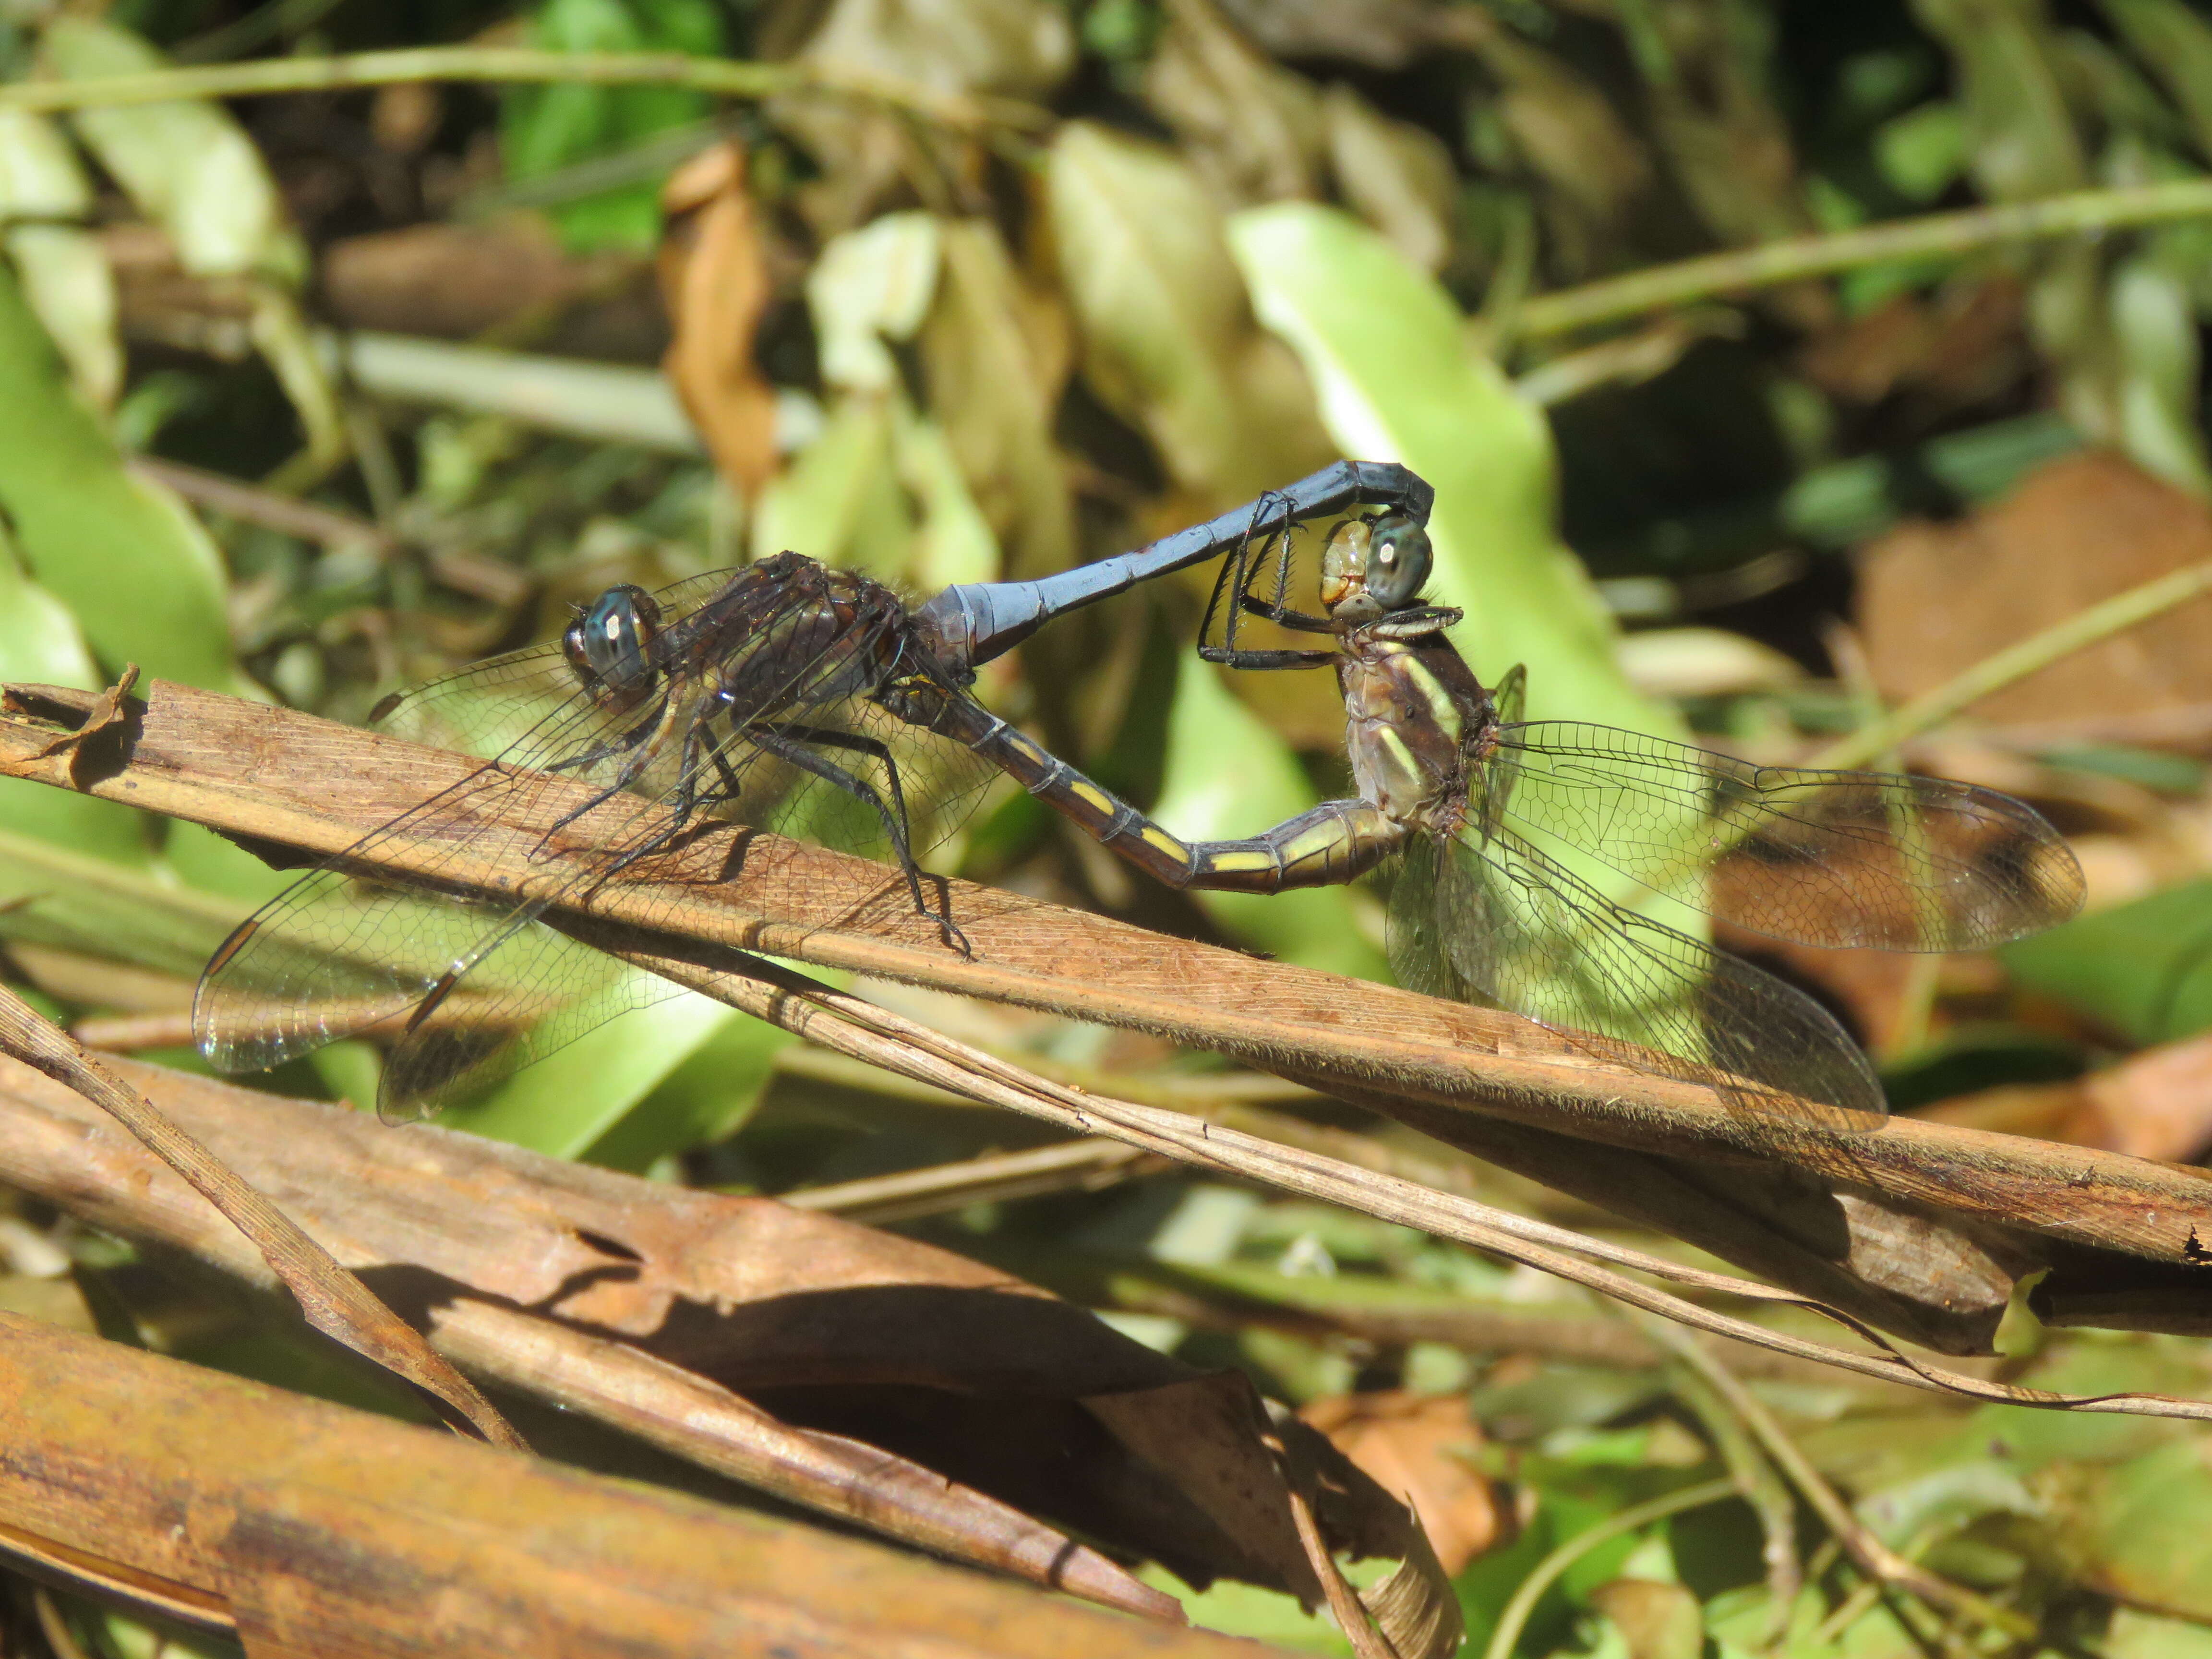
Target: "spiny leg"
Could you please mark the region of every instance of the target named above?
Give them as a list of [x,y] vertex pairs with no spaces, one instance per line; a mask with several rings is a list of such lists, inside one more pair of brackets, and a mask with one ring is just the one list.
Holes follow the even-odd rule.
[[[886,746],[876,740],[853,734],[793,725],[763,723],[743,728],[757,747],[830,784],[872,807],[881,817],[918,913],[937,921],[946,945],[972,957],[973,946],[950,915],[949,896],[941,891],[939,907],[933,912],[923,895],[921,872],[909,847],[903,799],[895,764]],[[871,756],[884,763],[896,810],[871,783],[805,748],[810,742]]]

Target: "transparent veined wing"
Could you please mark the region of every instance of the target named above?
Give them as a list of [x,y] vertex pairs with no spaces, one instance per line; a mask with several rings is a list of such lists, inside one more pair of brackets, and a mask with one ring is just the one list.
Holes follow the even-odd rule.
[[[397,1027],[380,1103],[387,1116],[407,1119],[473,1094],[659,992],[640,990],[638,976],[538,924],[538,917],[619,881],[641,884],[629,908],[649,926],[682,902],[681,889],[656,889],[649,860],[702,816],[723,817],[906,864],[957,828],[994,772],[964,746],[909,725],[848,687],[903,615],[894,611],[837,636],[830,652],[795,653],[779,629],[794,612],[768,604],[746,615],[734,646],[677,673],[635,725],[610,732],[585,698],[560,705],[490,763],[388,823],[263,908],[216,955],[196,999],[195,1030],[210,1060],[226,1071],[257,1070],[374,1026]],[[578,811],[572,781],[597,785],[594,835],[588,848],[562,832]],[[387,877],[359,878],[405,841],[416,869],[400,886]],[[529,677],[498,664],[495,697]],[[446,692],[428,706],[459,709],[461,699]],[[484,869],[497,871],[498,891],[484,890]],[[550,771],[516,764],[518,751]]]
[[1766,1116],[1852,1128],[1869,1127],[1887,1109],[1880,1085],[1863,1056],[1832,1015],[1807,996],[1752,965],[1614,902],[1526,842],[1506,831],[1489,839],[1416,837],[1401,860],[1389,902],[1388,947],[1395,973],[1410,988],[1507,1010],[1537,1021],[1593,1057],[1711,1087],[1739,1109]]
[[[487,758],[498,757],[517,768],[540,767],[580,753],[592,735],[602,740],[635,723],[636,719],[599,708],[583,691],[560,643],[550,641],[486,659],[397,692],[380,703],[369,722],[374,728],[407,740]],[[678,629],[743,573],[720,569],[662,588],[653,594],[671,629]]]
[[1498,756],[1513,768],[1513,793],[1503,819],[1540,845],[1556,838],[1652,889],[1757,933],[1818,945],[1938,951],[1983,949],[2063,921],[2081,906],[2081,871],[2061,837],[2035,810],[2008,795],[1949,780],[1902,775],[1760,766],[1647,735],[1575,722],[1530,722],[1502,728]]

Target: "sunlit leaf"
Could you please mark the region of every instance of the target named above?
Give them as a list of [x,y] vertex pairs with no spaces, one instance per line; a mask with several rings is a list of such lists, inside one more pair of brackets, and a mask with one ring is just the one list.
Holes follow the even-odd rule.
[[[84,108],[73,112],[71,121],[89,148],[141,209],[168,232],[185,270],[200,275],[265,274],[292,282],[305,272],[305,251],[288,225],[281,198],[257,147],[228,111],[212,100],[179,100],[172,102]],[[166,67],[166,59],[143,40],[115,24],[77,15],[57,18],[41,38],[42,61],[62,79],[86,79],[149,72]]]
[[15,531],[20,553],[40,584],[70,607],[106,674],[135,661],[149,675],[250,696],[252,690],[234,665],[224,608],[224,577],[218,553],[189,510],[167,490],[125,471],[122,457],[72,392],[48,341],[12,283],[0,276],[0,380],[9,394],[0,401],[0,504]]
[[[546,1062],[520,1070],[485,1099],[453,1108],[440,1120],[445,1126],[509,1141],[558,1157],[576,1157],[607,1134],[635,1106],[728,1022],[741,1018],[724,1005],[689,992],[673,994],[611,1019],[550,1056]],[[657,989],[662,982],[632,969]]]
[[[1260,833],[1315,805],[1318,798],[1286,744],[1223,684],[1220,671],[1193,660],[1180,665],[1170,714],[1165,770],[1154,816],[1185,840],[1244,837]],[[1368,978],[1388,978],[1381,951],[1361,928],[1358,910],[1363,898],[1341,887],[1321,887],[1271,896],[1203,891],[1194,895],[1201,907],[1237,938],[1285,960]]]
[[1444,292],[1367,227],[1340,212],[1297,204],[1251,210],[1231,220],[1229,237],[1262,320],[1296,348],[1320,394],[1323,418],[1344,454],[1403,462],[1434,485],[1437,497],[1430,527],[1437,554],[1436,598],[1468,612],[1454,635],[1480,677],[1494,684],[1516,660],[1528,665],[1530,708],[1545,718],[1569,717],[1664,732],[1677,728],[1675,718],[1633,693],[1615,659],[1613,623],[1584,569],[1561,542],[1556,526],[1556,459],[1543,412],[1519,398],[1495,363],[1468,346],[1462,318]]
[[1052,152],[1047,179],[1061,276],[1078,325],[1085,377],[1103,401],[1152,437],[1166,471],[1216,510],[1291,480],[1330,459],[1327,441],[1314,422],[1310,392],[1280,346],[1259,330],[1223,236],[1222,221],[1194,172],[1172,152],[1079,121],[1063,128]]

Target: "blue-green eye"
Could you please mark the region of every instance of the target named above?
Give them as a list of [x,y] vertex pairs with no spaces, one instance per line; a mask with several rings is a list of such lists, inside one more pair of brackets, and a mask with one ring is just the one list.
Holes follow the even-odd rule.
[[624,585],[608,589],[563,632],[563,651],[574,668],[587,683],[615,691],[629,690],[644,679],[651,670],[647,653],[660,624],[659,607],[648,592],[635,586]]
[[1432,572],[1432,549],[1424,528],[1412,519],[1401,514],[1390,514],[1376,520],[1371,529],[1364,586],[1368,593],[1386,612],[1407,608],[1414,603]]

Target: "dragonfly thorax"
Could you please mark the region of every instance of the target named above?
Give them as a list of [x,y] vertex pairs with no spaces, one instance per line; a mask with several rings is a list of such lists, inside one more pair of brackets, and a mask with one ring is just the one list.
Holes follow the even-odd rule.
[[572,621],[562,635],[562,651],[580,682],[597,701],[622,702],[635,699],[649,686],[653,671],[648,652],[663,621],[659,605],[649,592],[634,585],[611,587]]

